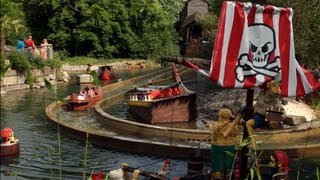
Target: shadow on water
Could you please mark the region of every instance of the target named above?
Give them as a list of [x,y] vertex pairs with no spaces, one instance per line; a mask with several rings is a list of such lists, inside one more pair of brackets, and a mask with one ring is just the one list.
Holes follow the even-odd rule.
[[[1,128],[10,127],[14,130],[16,136],[20,141],[20,156],[1,160],[1,179],[15,179],[18,177],[29,179],[59,179],[59,174],[57,140],[57,133],[55,124],[52,124],[47,118],[44,111],[45,107],[56,99],[45,89],[39,89],[35,90],[25,90],[10,92],[1,96]],[[166,157],[153,156],[131,153],[129,149],[125,152],[93,146],[89,146],[86,171],[89,175],[92,171],[97,172],[105,172],[120,168],[122,163],[126,163],[131,166],[140,168],[147,171],[158,171]],[[69,135],[61,132],[62,170],[63,179],[78,179],[82,178],[85,149],[85,140],[80,141]],[[183,76],[183,80],[188,84],[188,88],[198,93],[199,95],[213,93],[219,88],[196,74],[192,73]],[[320,158],[302,160],[301,178],[306,179],[310,179],[314,178],[316,166],[320,164]],[[59,113],[62,118],[67,119],[73,123],[79,123],[77,120],[85,118],[92,128],[100,128],[93,117],[88,118],[87,114],[93,113],[85,111],[77,113]],[[187,161],[180,159],[171,159],[171,163],[169,177],[182,176],[187,174]],[[68,84],[59,84],[58,97],[65,97],[71,93],[76,91],[80,88],[73,81]],[[126,70],[116,72],[119,77],[124,80],[129,78],[146,72]],[[117,112],[119,116],[127,117],[125,106],[125,102],[119,105],[115,105],[113,112]],[[300,161],[294,159],[290,165],[293,172],[292,175],[294,177]],[[205,164],[209,167],[209,161]],[[85,124],[79,125],[84,126]]]

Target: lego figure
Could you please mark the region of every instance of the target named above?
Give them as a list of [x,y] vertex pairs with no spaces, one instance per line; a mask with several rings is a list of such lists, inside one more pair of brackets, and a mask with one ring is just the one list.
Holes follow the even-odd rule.
[[[237,142],[236,138],[237,132],[237,127],[231,123],[230,122],[230,121],[232,117],[232,113],[230,109],[226,108],[221,108],[219,111],[219,122],[217,123],[210,123],[206,126],[210,128],[209,129],[211,136],[211,161],[212,165],[213,177],[215,179],[222,179],[222,174],[223,172],[231,170],[233,162],[234,157],[233,157],[225,152],[229,152],[233,153],[235,149],[235,145]],[[228,132],[225,131],[228,130]]]
[[14,133],[11,128],[4,128],[1,132],[1,143],[6,144],[8,144],[16,142],[16,138],[14,137]]
[[[262,128],[271,127],[272,123],[276,119],[272,119],[268,118],[269,123],[267,123],[266,119],[266,115],[272,115],[272,112],[277,111],[279,112],[275,114],[282,116],[281,117],[280,120],[276,120],[278,121],[282,121],[283,117],[284,119],[285,114],[283,106],[280,101],[281,91],[279,82],[273,80],[273,81],[268,82],[263,88],[262,86],[262,90],[256,99],[258,101],[254,104],[253,109],[254,111],[252,119],[250,119],[246,122],[246,126],[250,137],[252,138],[252,142],[254,142],[253,137],[253,129],[258,128]],[[229,133],[235,125],[238,125],[243,117],[244,113],[238,113],[237,117],[230,128],[226,130],[226,133]]]
[[271,160],[269,164],[272,169],[271,171],[272,176],[272,180],[278,180],[282,179],[284,180],[288,180],[289,178],[288,174],[290,169],[289,170],[288,164],[289,166],[289,159],[287,153],[283,151],[279,150],[275,150],[270,157]]

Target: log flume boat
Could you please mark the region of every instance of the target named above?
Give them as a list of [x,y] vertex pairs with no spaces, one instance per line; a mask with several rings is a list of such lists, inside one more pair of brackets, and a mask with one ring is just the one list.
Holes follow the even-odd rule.
[[105,65],[107,66],[103,66],[99,67],[98,71],[99,73],[99,79],[103,81],[116,80],[117,78],[112,70],[112,66],[111,66]]
[[102,99],[102,94],[101,90],[97,87],[85,87],[84,90],[78,93],[74,93],[71,95],[67,97],[67,108],[68,110],[79,111],[85,110],[85,109],[94,107],[97,103],[99,101]]
[[19,155],[20,151],[20,147],[19,140],[14,137],[14,133],[11,128],[4,128],[1,132],[1,144],[0,157],[2,158],[14,156]]

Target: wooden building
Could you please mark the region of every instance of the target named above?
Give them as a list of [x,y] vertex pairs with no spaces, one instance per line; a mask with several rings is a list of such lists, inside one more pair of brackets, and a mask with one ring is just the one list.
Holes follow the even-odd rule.
[[188,49],[192,51],[192,46],[195,46],[200,40],[202,36],[202,31],[201,27],[198,22],[198,18],[203,15],[209,12],[209,2],[206,0],[187,0],[180,14],[180,23],[181,21],[180,29],[180,36],[181,36],[183,40],[182,53],[185,54],[185,52],[189,50]]

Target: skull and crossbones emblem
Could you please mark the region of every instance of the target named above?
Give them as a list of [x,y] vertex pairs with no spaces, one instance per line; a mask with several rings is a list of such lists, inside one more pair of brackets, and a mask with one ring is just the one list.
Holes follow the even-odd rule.
[[268,76],[274,78],[278,75],[281,68],[280,57],[276,56],[274,60],[270,60],[270,56],[276,48],[275,34],[273,29],[269,27],[264,24],[254,24],[248,27],[249,47],[252,56],[251,60],[248,53],[241,54],[238,59],[238,64],[236,67],[236,78],[239,82],[243,82],[246,77],[251,76],[255,76],[259,75]]

